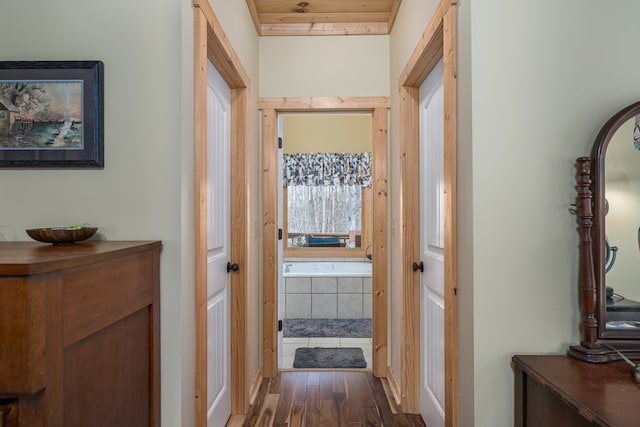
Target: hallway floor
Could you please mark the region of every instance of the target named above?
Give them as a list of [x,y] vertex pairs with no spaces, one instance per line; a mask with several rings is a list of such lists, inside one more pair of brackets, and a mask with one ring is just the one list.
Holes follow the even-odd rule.
[[246,417],[231,417],[226,427],[259,427],[275,426],[282,427],[321,426],[332,427],[349,426],[426,427],[420,415],[402,414],[392,401],[387,398],[385,379],[376,378],[369,371],[281,371],[272,379],[264,379],[254,405],[250,409]]
[[363,349],[363,353],[367,364],[367,369],[371,369],[372,365],[372,338],[319,338],[283,338],[283,360],[282,369],[289,369],[293,368],[293,364],[296,348],[301,347],[359,347]]

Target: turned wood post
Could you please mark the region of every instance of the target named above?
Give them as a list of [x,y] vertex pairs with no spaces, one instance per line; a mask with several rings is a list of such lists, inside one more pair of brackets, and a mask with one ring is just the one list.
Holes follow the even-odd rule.
[[595,315],[597,307],[597,292],[595,279],[591,233],[593,222],[593,216],[591,182],[591,157],[579,157],[577,161],[577,206],[578,228],[580,240],[579,258],[580,262],[579,277],[579,293],[581,316],[581,345],[586,348],[598,348],[597,338],[598,322]]

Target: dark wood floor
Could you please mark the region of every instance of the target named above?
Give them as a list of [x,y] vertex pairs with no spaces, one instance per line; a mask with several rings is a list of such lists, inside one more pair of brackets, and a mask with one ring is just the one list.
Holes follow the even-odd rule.
[[315,372],[295,371],[280,372],[275,378],[264,380],[255,403],[240,425],[238,418],[227,425],[290,427],[303,426],[307,427],[376,426],[419,426],[426,427],[420,415],[402,414],[387,398],[382,381],[366,371]]

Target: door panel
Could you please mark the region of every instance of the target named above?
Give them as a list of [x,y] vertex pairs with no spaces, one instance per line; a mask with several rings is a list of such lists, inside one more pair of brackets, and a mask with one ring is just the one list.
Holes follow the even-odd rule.
[[230,173],[229,169],[230,157],[229,145],[230,115],[230,89],[210,62],[208,68],[207,108],[207,331],[207,423],[209,427],[225,426],[231,411],[229,373],[230,369],[230,314],[229,287],[230,280],[226,268],[230,253],[230,241],[229,237],[230,221],[229,214],[230,210],[229,197]]
[[420,278],[421,300],[421,375],[420,389],[421,413],[428,427],[444,426],[445,402],[444,387],[445,383],[444,348],[444,170],[444,122],[443,65],[441,60],[434,68],[420,88],[420,184],[421,188],[420,213],[420,257],[424,264],[424,272]]

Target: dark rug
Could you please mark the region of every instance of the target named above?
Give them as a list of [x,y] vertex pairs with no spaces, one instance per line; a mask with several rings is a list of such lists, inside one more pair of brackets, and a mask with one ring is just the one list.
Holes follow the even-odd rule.
[[283,337],[329,337],[352,338],[368,338],[372,337],[372,318],[338,319],[297,319],[285,319],[283,322]]
[[366,368],[367,366],[363,353],[362,348],[356,348],[344,347],[340,348],[304,347],[300,347],[296,349],[293,368]]

